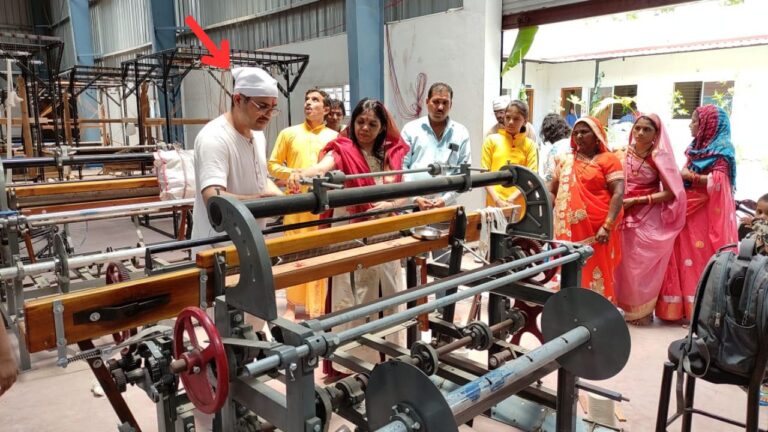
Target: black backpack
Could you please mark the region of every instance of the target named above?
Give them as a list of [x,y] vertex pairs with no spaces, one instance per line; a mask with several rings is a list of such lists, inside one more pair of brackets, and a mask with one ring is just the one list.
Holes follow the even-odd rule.
[[768,294],[768,256],[755,254],[755,241],[751,237],[742,241],[738,253],[720,250],[710,259],[698,284],[689,334],[684,340],[680,365],[687,373],[697,377],[704,376],[712,365],[723,372],[747,378],[751,376],[764,335],[768,313],[765,308],[768,304],[765,299]]

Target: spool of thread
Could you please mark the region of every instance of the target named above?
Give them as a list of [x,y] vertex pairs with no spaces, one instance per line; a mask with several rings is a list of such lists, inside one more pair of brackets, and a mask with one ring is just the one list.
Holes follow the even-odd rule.
[[613,400],[602,397],[598,395],[588,394],[588,420],[598,424],[610,427],[616,427],[616,422],[614,402]]

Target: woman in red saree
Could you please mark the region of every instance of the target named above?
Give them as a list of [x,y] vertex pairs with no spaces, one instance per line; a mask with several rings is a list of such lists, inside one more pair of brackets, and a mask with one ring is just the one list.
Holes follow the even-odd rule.
[[590,245],[594,248],[594,255],[588,259],[582,270],[582,287],[596,291],[615,303],[614,288],[614,271],[621,258],[620,239],[615,228],[621,217],[624,191],[624,177],[622,164],[617,156],[608,150],[605,132],[599,120],[592,117],[583,117],[575,123],[571,136],[571,151],[558,157],[550,189],[555,196],[555,234],[557,239]]
[[[289,179],[289,187],[298,188],[301,177],[313,177],[336,169],[349,175],[402,169],[403,160],[409,149],[408,145],[402,140],[400,133],[391,116],[380,101],[364,98],[353,110],[349,126],[334,140],[328,143],[320,154],[321,161],[315,166],[295,171]],[[381,295],[388,295],[404,288],[399,260],[356,270],[349,274],[333,276],[331,295],[333,311],[346,309],[375,300]],[[370,210],[389,209],[405,204],[406,199],[351,206],[334,210],[334,216],[362,213]],[[401,175],[382,177],[353,179],[345,183],[346,188],[360,187],[401,181]],[[354,355],[374,364],[379,362],[379,352],[361,346],[350,351]],[[333,328],[334,332],[361,325],[377,318],[377,314]],[[346,373],[350,372],[334,364],[335,371]],[[396,308],[384,310],[385,315],[395,312]],[[398,334],[387,337],[397,343]]]
[[736,177],[735,151],[731,140],[730,123],[727,113],[714,105],[706,105],[697,108],[692,117],[690,127],[693,140],[686,150],[687,163],[681,172],[687,200],[685,226],[676,238],[672,256],[664,278],[661,295],[656,307],[656,316],[669,322],[684,319],[690,320],[698,281],[710,257],[723,246],[736,243],[738,238],[733,193]]

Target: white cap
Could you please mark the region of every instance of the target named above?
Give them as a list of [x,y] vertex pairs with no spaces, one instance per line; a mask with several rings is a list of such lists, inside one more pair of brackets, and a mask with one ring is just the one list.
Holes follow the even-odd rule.
[[511,101],[510,97],[505,95],[503,95],[493,99],[492,103],[493,105],[493,110],[496,111],[500,110],[505,109]]
[[278,97],[278,92],[277,81],[271,75],[261,68],[253,67],[239,67],[232,69],[232,74],[235,80],[234,89],[234,93],[239,93],[249,97]]

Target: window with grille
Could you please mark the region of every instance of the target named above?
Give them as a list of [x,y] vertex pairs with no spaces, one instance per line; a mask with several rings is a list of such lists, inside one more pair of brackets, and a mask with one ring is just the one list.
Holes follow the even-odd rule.
[[713,104],[723,108],[726,112],[731,113],[734,90],[734,81],[719,81],[715,82],[704,82],[702,88],[702,105]]
[[[616,98],[625,97],[630,97],[635,98],[637,95],[637,85],[623,85],[619,86],[615,86],[613,90],[613,94]],[[625,116],[632,114],[632,110],[637,110],[636,104],[632,103],[631,107],[627,107],[621,104],[614,104],[612,108],[612,119],[617,120],[621,120]]]
[[346,114],[347,117],[351,115],[350,94],[350,87],[348,83],[344,85],[330,87],[320,88],[327,93],[328,93],[329,97],[340,100],[343,102]]
[[690,119],[695,109],[701,105],[701,100],[703,83],[699,81],[694,82],[678,82],[674,84],[673,119]]
[[681,82],[675,83],[673,101],[673,118],[678,119],[690,119],[695,109],[702,105],[713,104],[722,108],[730,114],[734,95],[734,81],[723,81],[701,82],[698,81],[694,82]]

